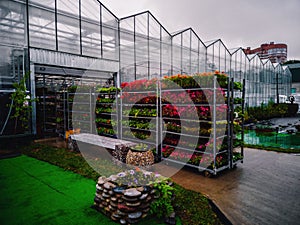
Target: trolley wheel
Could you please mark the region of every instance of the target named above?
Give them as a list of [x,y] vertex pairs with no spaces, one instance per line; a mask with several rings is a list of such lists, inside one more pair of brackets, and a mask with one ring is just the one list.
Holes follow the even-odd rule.
[[212,173],[206,170],[205,172],[204,170],[204,176],[208,178],[210,178],[214,175]]

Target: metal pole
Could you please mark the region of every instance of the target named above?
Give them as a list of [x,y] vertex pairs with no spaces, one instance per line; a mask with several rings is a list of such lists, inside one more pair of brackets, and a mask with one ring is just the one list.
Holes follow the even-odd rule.
[[[242,141],[241,146],[241,155],[243,158],[244,154],[244,123],[245,119],[243,115],[242,118],[242,129],[241,136],[242,134],[241,141]],[[244,101],[245,97],[245,79],[243,79],[242,94],[242,112],[244,116],[245,108],[245,99]]]
[[82,23],[81,19],[82,21],[81,10],[81,0],[79,0],[79,33],[80,37],[79,35],[80,41],[79,39],[80,45],[80,55],[82,55]]
[[216,113],[216,86],[217,78],[218,77],[214,76],[213,85],[214,83],[213,92],[213,122],[212,120],[213,124],[213,155],[214,159],[213,164],[214,162],[214,170],[216,175],[216,146],[217,148],[216,143]]
[[[34,100],[36,99],[35,81],[35,77],[34,66],[32,63],[30,66],[30,71],[31,71],[30,75],[31,89],[31,100]],[[32,132],[35,136],[37,134],[36,125],[36,102],[34,101],[31,103],[32,109],[32,113],[31,111],[32,117],[32,122],[31,120],[32,126]]]
[[92,129],[93,126],[93,122],[92,117],[93,114],[92,113],[92,88],[90,88],[89,91],[89,102],[90,116],[89,114],[90,120],[90,133],[94,132],[93,131],[93,127]]
[[57,14],[57,0],[55,0],[55,33],[56,47],[56,51],[58,51],[58,30],[57,21],[58,23]]
[[46,86],[45,77],[45,73],[43,76],[43,123],[44,125],[43,130],[44,134],[46,130],[46,120],[45,122],[46,118],[46,95],[45,97],[46,93],[46,89],[45,91]]
[[278,73],[276,73],[276,92],[277,104],[279,104],[279,86],[278,82],[280,81],[278,81],[279,77],[278,79]]
[[101,41],[100,39],[101,45],[101,58],[103,58],[103,34],[102,36],[103,31],[102,26],[103,26],[102,15],[102,7],[103,7],[101,3],[100,5],[100,37]]
[[134,15],[134,77],[136,81],[137,79],[137,72],[136,57],[136,18]]

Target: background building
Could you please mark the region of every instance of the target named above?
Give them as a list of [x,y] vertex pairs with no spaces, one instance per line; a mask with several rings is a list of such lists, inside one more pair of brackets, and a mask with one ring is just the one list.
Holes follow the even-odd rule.
[[259,55],[261,59],[271,59],[269,60],[273,63],[283,63],[287,61],[287,45],[282,43],[274,44],[274,42],[270,42],[270,44],[264,43],[266,44],[262,44],[260,47],[253,49],[252,50],[249,46],[245,49],[244,50],[245,54],[249,55],[250,54],[257,54]]

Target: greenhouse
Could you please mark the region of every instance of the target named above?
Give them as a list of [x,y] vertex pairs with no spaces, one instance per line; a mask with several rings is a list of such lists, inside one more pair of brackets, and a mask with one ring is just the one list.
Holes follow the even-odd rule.
[[[159,79],[177,74],[186,75],[218,71],[227,75],[235,81],[242,83],[245,79],[245,106],[254,106],[267,103],[271,100],[276,101],[279,95],[289,96],[291,87],[291,76],[287,69],[279,65],[275,65],[268,61],[262,61],[257,55],[251,56],[245,55],[242,49],[229,50],[223,42],[219,39],[207,42],[201,40],[191,27],[180,31],[170,32],[148,11],[123,18],[119,18],[115,15],[98,0],[75,1],[71,0],[1,0],[0,5],[0,29],[1,33],[0,48],[2,52],[0,62],[0,95],[2,108],[0,134],[4,136],[19,133],[33,134],[42,137],[60,134],[64,136],[66,131],[74,128],[72,124],[72,102],[66,100],[72,99],[72,87],[77,85],[120,88],[122,83],[143,80]],[[28,118],[28,126],[24,129],[15,130],[15,122],[11,117],[14,111],[13,102],[10,96],[17,90],[13,84],[20,82],[24,76],[26,80],[26,97],[32,109]],[[96,126],[93,120],[95,116],[89,111],[82,114],[82,121],[85,116],[88,123],[87,130],[94,132]],[[90,110],[96,105],[97,88],[89,91]],[[118,124],[118,132],[122,132],[122,124]],[[159,90],[161,83],[157,82],[155,90]],[[117,112],[116,117],[122,116],[121,112]],[[242,93],[237,93],[237,97],[242,97]]]

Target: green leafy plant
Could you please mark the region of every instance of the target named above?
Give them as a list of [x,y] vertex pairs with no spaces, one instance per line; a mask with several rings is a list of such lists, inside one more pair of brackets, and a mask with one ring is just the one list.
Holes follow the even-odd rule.
[[157,215],[160,218],[164,216],[169,216],[174,210],[172,203],[172,199],[174,191],[174,189],[173,187],[169,185],[169,180],[162,180],[164,181],[153,183],[154,190],[155,188],[157,192],[157,196],[156,200],[151,203],[150,209],[150,213],[153,214]]
[[29,113],[31,112],[32,108],[31,103],[35,101],[35,99],[31,99],[29,93],[26,89],[26,81],[28,78],[31,72],[27,72],[19,82],[13,83],[13,86],[15,90],[12,94],[10,98],[12,99],[12,105],[13,113],[10,117],[15,120],[14,129],[14,133],[16,134],[18,129],[28,129],[29,125]]
[[130,148],[133,150],[138,151],[146,151],[150,149],[149,145],[142,143],[140,143]]
[[96,92],[103,93],[114,93],[118,91],[120,91],[120,89],[115,87],[107,87],[109,88],[104,87],[100,87],[96,89]]
[[106,135],[114,135],[115,133],[115,131],[113,129],[109,128],[102,127],[98,127],[97,130],[98,134],[101,135],[101,134]]

